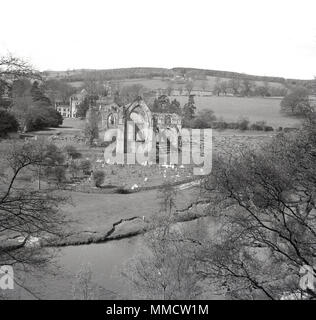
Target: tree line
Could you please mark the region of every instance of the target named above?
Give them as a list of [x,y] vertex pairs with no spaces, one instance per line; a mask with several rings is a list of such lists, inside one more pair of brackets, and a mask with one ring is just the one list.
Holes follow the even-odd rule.
[[248,79],[233,78],[229,80],[224,80],[216,77],[215,83],[213,89],[213,94],[218,96],[223,95],[233,94],[235,96],[247,96],[245,97],[254,96],[268,97],[279,96],[284,96],[287,94],[288,90],[285,86],[272,86],[266,81],[261,84],[257,84],[257,83]]

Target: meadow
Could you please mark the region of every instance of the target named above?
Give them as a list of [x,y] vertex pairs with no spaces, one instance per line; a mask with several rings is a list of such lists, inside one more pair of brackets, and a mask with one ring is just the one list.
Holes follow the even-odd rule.
[[[185,85],[185,80],[181,79],[173,80],[167,77],[164,78],[160,77],[154,77],[152,78],[136,78],[117,80],[113,80],[114,83],[118,82],[121,87],[136,84],[140,84],[149,89],[153,90],[162,89],[166,89],[171,82],[174,88],[183,88]],[[211,76],[207,76],[206,79],[194,79],[194,89],[201,90],[201,89],[212,90],[218,79],[221,81],[229,81],[229,78],[224,78]],[[76,89],[80,88],[84,85],[84,81],[73,81],[69,83]],[[276,82],[266,82],[271,87],[278,88],[282,88],[283,84]],[[262,86],[265,84],[261,81],[252,81],[258,86]]]
[[[297,127],[299,124],[299,119],[286,116],[280,113],[280,104],[281,100],[280,98],[238,97],[217,96],[203,97],[195,96],[195,103],[197,110],[208,109],[213,110],[215,114],[218,118],[221,117],[228,122],[232,122],[237,121],[240,117],[246,118],[251,122],[262,121],[266,121],[267,124],[273,126],[276,130],[279,126],[284,127]],[[187,102],[188,98],[184,96],[175,96],[174,98],[178,100],[182,106]]]

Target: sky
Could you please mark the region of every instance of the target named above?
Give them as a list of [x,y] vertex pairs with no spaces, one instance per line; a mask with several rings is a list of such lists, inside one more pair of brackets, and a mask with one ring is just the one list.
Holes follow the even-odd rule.
[[279,76],[287,78],[312,79],[316,74],[316,0],[310,0],[88,0],[3,0],[0,5],[0,56],[9,52],[25,59],[39,70],[68,70],[85,68],[94,69],[104,69],[134,67],[188,67],[232,71],[258,75]]

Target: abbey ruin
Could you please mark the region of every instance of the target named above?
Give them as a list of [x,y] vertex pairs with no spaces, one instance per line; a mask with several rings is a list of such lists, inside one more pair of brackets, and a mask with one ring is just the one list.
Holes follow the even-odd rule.
[[173,152],[177,153],[181,147],[181,137],[182,121],[181,116],[175,113],[152,112],[151,110],[142,98],[138,97],[135,101],[124,106],[120,106],[114,102],[107,104],[100,104],[98,108],[101,118],[101,132],[104,132],[104,141],[111,141],[115,140],[115,150],[116,154],[133,154],[144,155],[148,162],[160,161],[155,155],[160,154],[169,154]]

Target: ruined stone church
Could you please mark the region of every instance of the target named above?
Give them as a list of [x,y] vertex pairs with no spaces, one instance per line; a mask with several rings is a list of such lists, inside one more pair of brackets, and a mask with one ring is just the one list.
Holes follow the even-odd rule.
[[[181,137],[182,121],[181,116],[175,113],[164,113],[152,112],[150,108],[140,96],[135,101],[124,106],[120,106],[114,102],[104,104],[100,103],[98,107],[101,119],[101,130],[104,131],[104,139],[109,141],[119,128],[123,134],[117,137],[116,144],[116,150],[125,154],[133,152],[131,149],[133,146],[135,152],[151,152],[156,155],[159,153],[168,153],[172,150],[180,151],[181,145]],[[134,128],[129,128],[132,123]],[[155,158],[150,160],[156,161]]]

